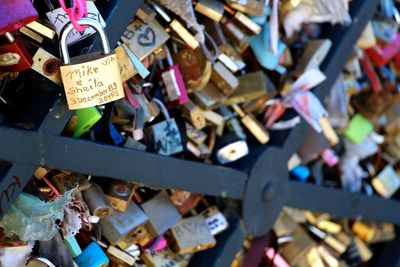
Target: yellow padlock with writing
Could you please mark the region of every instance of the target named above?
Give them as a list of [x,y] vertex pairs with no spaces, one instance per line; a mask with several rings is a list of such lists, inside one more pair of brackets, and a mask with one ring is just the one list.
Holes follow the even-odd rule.
[[67,36],[74,28],[71,22],[67,24],[62,30],[60,36],[60,47],[63,63],[60,69],[62,79],[69,109],[71,110],[91,107],[108,103],[120,99],[124,97],[124,93],[116,54],[111,49],[105,32],[100,23],[93,19],[87,18],[83,18],[78,21],[78,24],[92,27],[100,36],[102,51],[91,53],[70,58],[67,45]]

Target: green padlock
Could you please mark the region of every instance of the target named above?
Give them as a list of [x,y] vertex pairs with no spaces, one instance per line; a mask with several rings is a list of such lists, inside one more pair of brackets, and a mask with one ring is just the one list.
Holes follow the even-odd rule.
[[90,108],[85,108],[76,110],[77,120],[73,135],[73,137],[79,137],[91,128],[95,124],[100,120],[101,116],[100,112],[94,107],[88,107]]
[[373,130],[373,126],[371,122],[366,118],[360,114],[356,114],[350,121],[347,128],[345,132],[345,136],[354,144],[358,144],[363,141],[363,139],[367,137]]

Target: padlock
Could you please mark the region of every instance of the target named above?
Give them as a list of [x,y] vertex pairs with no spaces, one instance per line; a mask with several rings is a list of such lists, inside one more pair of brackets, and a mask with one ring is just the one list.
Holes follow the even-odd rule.
[[225,102],[226,105],[239,104],[250,101],[255,100],[262,97],[267,96],[267,99],[271,99],[275,97],[278,93],[274,85],[269,78],[265,75],[263,71],[259,71],[255,72],[252,72],[238,77],[239,85],[237,89],[230,94],[228,98]]
[[165,120],[144,129],[145,132],[149,139],[149,142],[152,146],[155,151],[162,155],[170,155],[182,152],[183,150],[182,139],[178,127],[174,118],[171,118],[166,108],[162,102],[156,99],[153,99],[160,107],[165,118]]
[[262,28],[261,27],[261,26],[256,23],[240,11],[235,11],[226,5],[224,8],[226,12],[240,28],[249,35],[256,35],[260,33]]
[[167,107],[173,107],[187,103],[189,100],[186,89],[181,72],[178,65],[174,64],[172,57],[169,50],[167,46],[164,46],[163,49],[165,51],[167,60],[169,66],[166,71],[162,72],[161,76],[167,93],[168,99]]
[[134,266],[134,265],[136,262],[136,258],[128,253],[122,250],[121,250],[114,246],[109,246],[106,252],[106,253],[110,260],[116,263],[129,266]]
[[216,245],[216,241],[213,235],[211,234],[203,216],[199,215],[194,216],[183,219],[173,226],[167,233],[166,237],[169,242],[170,249],[180,255],[188,253],[192,253],[203,250],[208,249]]
[[193,126],[197,129],[201,129],[205,127],[206,125],[206,121],[204,116],[202,110],[191,101],[189,100],[188,102],[184,104],[179,107],[183,115],[187,120],[191,122]]
[[294,230],[296,228],[297,224],[290,215],[286,212],[282,210],[279,216],[275,222],[273,226],[273,229],[275,233],[278,237],[285,236],[290,236]]
[[[61,7],[55,9],[51,4],[51,0],[45,1],[50,11],[46,13],[47,18],[54,27],[58,36],[61,36],[62,30],[67,23],[70,22],[69,17],[65,10]],[[66,41],[69,46],[92,35],[96,32],[93,28],[87,27],[83,32],[79,32],[74,27],[67,35]],[[87,12],[88,16],[87,17],[95,21],[100,24],[102,28],[106,28],[106,24],[98,9],[93,1],[86,1],[87,8]]]
[[151,199],[144,202],[140,206],[149,218],[146,227],[151,235],[155,236],[159,236],[164,234],[167,230],[177,223],[181,218],[181,216],[175,206],[173,205],[168,196],[164,191],[161,191]]
[[5,39],[0,45],[0,72],[11,72],[22,71],[31,68],[32,64],[33,64],[33,60],[31,56],[21,40],[17,38],[16,40],[10,32],[6,32],[4,35],[0,36]]
[[145,23],[138,19],[135,19],[127,28],[122,36],[122,40],[132,51],[139,59],[139,60],[143,60],[161,46],[169,39],[169,35],[159,23],[154,19],[146,23]]
[[60,174],[55,175],[50,178],[51,181],[60,193],[63,194],[68,191],[72,189],[77,189],[75,190],[80,191],[88,189],[91,185],[88,180],[86,176],[82,174],[78,174],[74,173],[70,174],[58,173]]
[[396,56],[400,48],[400,34],[396,34],[395,38],[388,44],[381,47],[379,46],[372,47],[365,50],[368,55],[377,67],[381,67],[384,65],[388,64],[391,59]]
[[391,165],[387,165],[376,177],[372,179],[371,183],[375,190],[381,195],[386,198],[390,198],[400,187],[400,177],[399,175],[394,169]]
[[189,261],[192,255],[190,254],[177,255],[168,249],[164,249],[166,250],[162,250],[154,252],[146,252],[142,254],[141,253],[141,258],[146,265],[146,266],[153,267],[165,266],[174,267],[187,267],[189,263]]
[[194,91],[191,97],[196,104],[204,110],[211,110],[217,108],[225,102],[226,96],[211,82],[210,82],[201,90]]
[[97,31],[101,38],[103,51],[80,56],[70,59],[67,47],[67,37],[69,32],[74,28],[71,22],[63,28],[60,39],[60,48],[64,64],[60,68],[63,83],[69,109],[76,109],[89,107],[108,103],[124,97],[124,93],[118,65],[117,56],[111,51],[106,34],[100,24],[95,20],[87,18],[83,18],[78,21],[78,25],[86,25],[92,27]]
[[126,211],[124,212],[114,211],[112,215],[100,219],[100,223],[102,232],[104,236],[112,245],[116,245],[126,237],[131,235],[142,225],[148,221],[148,217],[146,215],[135,203],[131,201]]
[[129,183],[122,181],[114,180],[109,184],[108,188],[110,189],[106,192],[106,197],[108,201],[112,207],[114,209],[121,212],[125,212],[128,207],[134,193],[134,189],[135,185],[131,183]]
[[225,217],[218,208],[217,206],[210,206],[200,213],[200,214],[204,216],[205,218],[206,223],[212,235],[216,235],[222,232],[228,228],[229,224],[226,218]]
[[379,93],[380,92],[383,90],[383,87],[379,77],[375,70],[369,57],[367,53],[364,52],[361,58],[360,59],[360,64],[367,76],[371,84],[371,86],[374,91],[375,92]]
[[292,237],[293,237],[292,241],[285,245],[280,252],[285,259],[293,265],[297,265],[297,263],[303,259],[311,248],[315,246],[316,243],[312,240],[312,239],[305,231],[301,226],[297,226],[292,233]]
[[217,22],[219,22],[222,18],[224,11],[224,4],[218,1],[206,0],[200,0],[196,3],[195,7],[195,11],[196,11],[213,20]]
[[96,107],[87,107],[89,108],[78,109],[76,112],[76,118],[77,116],[76,122],[74,126],[73,137],[79,137],[89,130],[101,119],[101,115],[99,111],[98,111]]
[[92,214],[101,218],[111,215],[113,213],[113,209],[108,203],[105,195],[102,189],[98,184],[92,183],[90,188],[87,189],[83,191],[83,196]]
[[223,131],[226,130],[235,133],[236,136],[241,139],[244,140],[247,138],[246,134],[245,134],[237,117],[227,106],[223,105],[221,105],[218,109],[219,115],[220,113],[223,117],[225,123],[224,128],[217,128],[217,135],[219,136],[223,136]]
[[82,254],[79,255],[75,260],[76,264],[81,267],[103,267],[108,266],[109,262],[109,260],[106,255],[101,248],[96,242],[92,242],[83,250]]
[[44,24],[39,22],[40,21],[34,21],[30,23],[29,23],[24,27],[23,26],[20,30],[24,28],[28,28],[28,29],[32,30],[37,33],[50,39],[53,39],[56,33],[55,31],[48,27]]
[[45,50],[40,47],[39,48],[33,57],[33,62],[32,69],[39,73],[50,80],[58,85],[62,84],[60,69],[61,60],[51,54]]
[[184,48],[175,53],[174,54],[174,59],[178,64],[180,68],[186,70],[182,73],[186,86],[188,93],[194,92],[198,90],[202,90],[206,86],[209,81],[211,77],[212,69],[212,65],[211,61],[207,60],[204,56],[200,48],[194,49]]
[[200,159],[204,159],[203,160],[208,158],[211,156],[212,152],[208,146],[203,143],[199,144],[193,143],[195,142],[188,141],[186,144],[187,150],[193,154],[195,156]]
[[332,254],[328,248],[323,245],[319,245],[317,248],[317,250],[319,254],[328,267],[339,267],[339,260]]
[[218,62],[217,62],[213,64],[213,69],[211,77],[211,81],[226,95],[233,93],[235,89],[239,86],[239,82],[238,78],[231,73],[222,63]]
[[278,40],[277,54],[272,53],[270,46],[270,27],[268,23],[263,25],[263,28],[260,34],[252,37],[250,41],[250,45],[255,56],[260,65],[265,68],[270,70],[274,70],[278,68],[279,60],[281,55],[285,49],[286,45],[280,40]]
[[155,18],[157,14],[152,8],[145,3],[142,3],[139,7],[136,13],[136,15],[139,19],[145,23],[148,23],[155,19]]
[[158,5],[153,2],[152,1],[151,5],[155,10],[163,19],[168,25],[187,45],[193,49],[196,49],[200,44],[192,34],[176,19],[171,19],[165,11]]
[[236,45],[235,47],[241,52],[245,51],[249,46],[249,36],[241,29],[230,19],[225,16],[224,15],[220,22],[225,35],[230,39],[231,39],[232,43]]
[[249,0],[245,1],[229,0],[225,0],[229,6],[235,9],[245,13],[248,14],[255,16],[262,16],[264,11],[265,0]]
[[249,113],[249,114],[244,113],[242,109],[240,109],[240,107],[235,104],[231,106],[235,111],[241,118],[242,123],[243,123],[246,127],[261,144],[266,144],[269,140],[269,134],[263,125],[255,118],[253,114]]
[[328,39],[319,39],[317,40],[312,40],[308,41],[304,50],[298,62],[294,71],[295,75],[299,76],[306,71],[312,68],[318,68],[325,58],[329,51],[333,43]]
[[208,136],[205,132],[195,128],[195,127],[188,123],[185,124],[186,128],[186,135],[188,139],[198,145],[202,144],[206,140]]
[[150,73],[149,71],[143,64],[139,59],[131,50],[126,44],[118,42],[118,45],[122,46],[122,47],[125,52],[125,53],[132,64],[133,66],[135,71],[140,75],[142,79],[145,79]]
[[38,14],[30,0],[7,0],[2,2],[0,6],[0,14],[2,14],[0,20],[0,35],[9,32],[13,32],[20,29],[22,27],[38,18]]
[[140,225],[128,234],[124,236],[118,241],[117,246],[122,249],[125,250],[132,246],[132,245],[137,244],[141,246],[141,247],[145,247],[153,240],[157,237],[153,234],[151,234],[147,226],[148,225],[148,221],[145,223]]
[[372,244],[382,242],[386,242],[394,239],[396,235],[394,225],[389,223],[369,223],[363,222],[357,219],[352,226],[352,231],[360,238],[368,244]]
[[319,238],[323,240],[323,242],[335,251],[340,255],[344,253],[346,251],[347,247],[338,240],[332,236],[328,234],[327,234],[316,227],[312,225],[310,226],[308,226],[309,231]]
[[216,158],[218,162],[222,164],[226,164],[237,160],[245,156],[249,153],[249,149],[246,141],[240,138],[237,134],[233,132],[229,132],[219,139],[216,146]]

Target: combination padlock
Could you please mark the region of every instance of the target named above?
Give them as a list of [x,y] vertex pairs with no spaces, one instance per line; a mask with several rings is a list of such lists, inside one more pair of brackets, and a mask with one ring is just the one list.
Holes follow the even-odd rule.
[[[56,8],[52,5],[51,1],[45,1],[46,5],[51,10],[45,14],[53,26],[58,36],[60,36],[62,30],[65,25],[70,21],[68,15],[62,7]],[[91,28],[86,28],[82,33],[78,32],[75,28],[67,35],[67,44],[71,45],[72,44],[84,39],[94,34],[95,30]],[[88,18],[91,18],[95,20],[100,23],[102,27],[106,27],[106,24],[104,20],[93,1],[86,1]]]
[[13,32],[20,29],[22,27],[38,18],[38,14],[30,0],[6,0],[1,2],[0,7],[0,14],[2,14],[0,17],[0,34],[3,34],[7,32]]
[[6,37],[5,43],[0,45],[0,72],[11,72],[22,71],[31,68],[32,64],[33,64],[33,60],[31,56],[20,39],[15,39],[13,35],[9,32],[7,32],[1,37]]
[[73,110],[83,108],[104,104],[120,99],[124,97],[123,85],[121,80],[117,56],[111,49],[105,32],[101,25],[95,20],[88,18],[83,18],[76,22],[80,25],[84,25],[92,27],[100,36],[103,51],[83,55],[70,59],[69,53],[67,47],[67,41],[68,35],[74,28],[72,23],[68,23],[61,32],[60,43],[60,48],[63,60],[63,64],[60,68],[61,75],[68,104],[69,109]]

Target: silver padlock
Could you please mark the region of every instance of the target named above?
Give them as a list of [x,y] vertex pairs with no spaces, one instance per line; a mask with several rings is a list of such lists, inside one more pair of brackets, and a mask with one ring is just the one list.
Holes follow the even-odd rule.
[[63,64],[60,68],[61,75],[68,104],[69,110],[78,109],[105,104],[123,98],[124,94],[117,57],[115,53],[111,50],[106,34],[102,26],[95,20],[88,18],[83,18],[78,21],[78,25],[85,25],[93,28],[100,36],[102,51],[87,54],[78,56],[71,59],[69,55],[67,44],[68,33],[74,29],[73,23],[69,23],[61,30],[60,44],[60,48],[63,60]]
[[[44,1],[50,10],[46,15],[50,22],[53,26],[58,36],[60,36],[62,30],[65,25],[70,21],[68,16],[62,7],[56,8],[51,4],[51,1]],[[91,28],[87,28],[81,33],[74,29],[68,34],[67,39],[67,45],[71,45],[90,36],[96,32]],[[91,18],[97,21],[105,28],[106,24],[104,20],[93,1],[86,1],[88,18]]]

